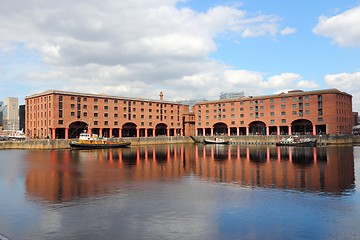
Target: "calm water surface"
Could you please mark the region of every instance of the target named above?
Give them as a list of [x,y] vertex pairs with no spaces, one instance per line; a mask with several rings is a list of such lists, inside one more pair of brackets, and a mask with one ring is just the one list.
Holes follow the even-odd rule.
[[0,150],[0,239],[211,239],[360,239],[360,196],[359,192],[360,160],[360,147],[291,148],[270,146],[216,145],[188,145],[151,146],[125,149],[76,151],[72,150],[33,151],[23,150]]

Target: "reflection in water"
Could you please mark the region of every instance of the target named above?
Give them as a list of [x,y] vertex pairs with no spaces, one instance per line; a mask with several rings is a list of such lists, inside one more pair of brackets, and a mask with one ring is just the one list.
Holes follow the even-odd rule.
[[165,146],[153,146],[134,148],[102,150],[72,151],[29,152],[27,158],[28,166],[26,174],[26,188],[29,195],[39,197],[51,202],[69,201],[74,198],[104,194],[121,189],[121,184],[130,181],[173,181],[182,177],[193,175],[201,179],[236,184],[247,187],[258,187],[275,188],[341,194],[350,190],[355,186],[353,147],[296,148],[292,147],[257,146],[229,145],[167,145]]

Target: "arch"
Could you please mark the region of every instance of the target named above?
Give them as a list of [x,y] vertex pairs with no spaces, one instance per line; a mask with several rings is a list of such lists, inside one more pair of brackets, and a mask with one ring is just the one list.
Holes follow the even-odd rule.
[[249,133],[252,135],[266,135],[266,124],[264,122],[260,121],[254,121],[249,124]]
[[291,124],[292,128],[292,133],[297,134],[303,135],[308,134],[312,134],[313,130],[313,126],[311,121],[306,119],[296,119],[298,120],[294,120]]
[[214,134],[215,135],[223,135],[228,133],[228,127],[225,123],[221,122],[214,124],[213,126],[214,132],[213,130]]
[[131,122],[128,122],[122,125],[122,137],[137,137],[137,125]]
[[84,132],[87,128],[88,124],[82,121],[76,121],[71,123],[70,122],[68,131],[69,135],[69,138],[77,138],[80,134],[80,133]]
[[155,130],[155,136],[167,136],[167,125],[163,123],[160,123],[156,125]]

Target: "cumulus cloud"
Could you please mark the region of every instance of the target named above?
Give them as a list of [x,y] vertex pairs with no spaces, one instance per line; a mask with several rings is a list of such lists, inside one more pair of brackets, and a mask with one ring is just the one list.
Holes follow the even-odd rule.
[[287,27],[283,29],[280,31],[281,36],[282,35],[287,35],[292,34],[296,32],[296,29],[294,28]]
[[314,33],[320,35],[324,36],[329,37],[337,44],[343,47],[359,47],[360,45],[360,6],[359,6],[339,14],[331,17],[321,16],[318,23],[313,30]]
[[[52,89],[107,93],[115,95],[153,97],[157,95],[160,90],[164,91],[168,98],[197,98],[199,92],[205,97],[217,97],[220,92],[230,90],[252,86],[256,88],[260,86],[270,87],[270,81],[264,80],[262,74],[243,70],[231,71],[225,64],[208,58],[211,53],[217,50],[216,37],[226,33],[245,38],[267,36],[273,37],[279,34],[290,34],[294,29],[287,28],[280,31],[279,27],[281,18],[273,15],[247,13],[238,6],[216,6],[201,13],[186,7],[178,7],[181,0],[126,0],[122,1],[110,0],[99,1],[95,0],[63,1],[32,0],[24,1],[17,0],[9,1],[0,0],[0,44],[9,43],[7,49],[17,50],[13,46],[20,44],[37,56],[42,66],[30,71],[26,70],[20,73],[14,80],[29,83],[28,94],[51,88]],[[272,79],[275,85],[279,85],[282,80]],[[225,89],[213,88],[219,85]],[[31,88],[30,83],[37,87]]]
[[353,107],[355,111],[359,111],[358,105],[359,107],[360,105],[360,72],[356,72],[354,73],[347,73],[329,74],[325,76],[325,80],[327,84],[331,87],[337,88],[347,92],[353,95]]

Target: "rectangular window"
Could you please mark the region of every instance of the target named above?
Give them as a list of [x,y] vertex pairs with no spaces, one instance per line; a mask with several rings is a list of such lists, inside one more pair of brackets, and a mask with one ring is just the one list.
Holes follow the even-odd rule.
[[281,115],[284,116],[286,115],[286,112],[282,111],[284,112],[281,112]]
[[98,121],[94,121],[94,125],[97,126],[98,125]]
[[270,116],[274,116],[275,115],[274,112],[270,112]]
[[275,124],[275,120],[270,120],[271,125],[272,124]]
[[282,119],[282,121],[281,119],[282,123],[286,123],[286,119]]
[[323,122],[323,118],[321,117],[319,117],[318,120],[318,122]]

